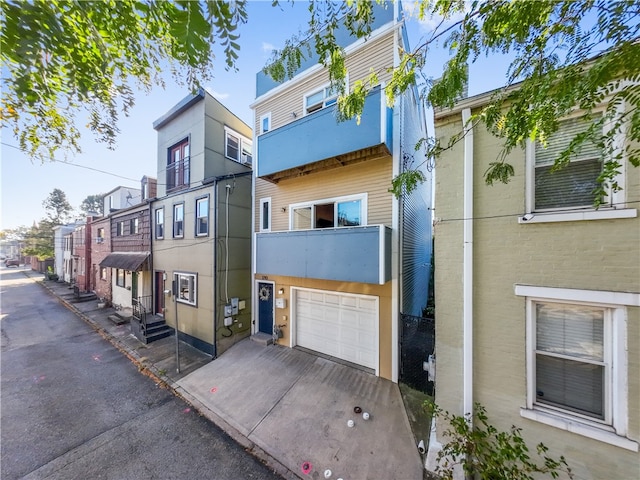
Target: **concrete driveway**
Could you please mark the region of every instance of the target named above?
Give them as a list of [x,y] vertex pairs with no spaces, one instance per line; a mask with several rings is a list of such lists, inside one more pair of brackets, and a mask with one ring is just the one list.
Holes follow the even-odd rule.
[[[237,344],[214,361],[177,381],[180,393],[205,407],[247,439],[302,478],[419,480],[423,478],[423,468],[397,384],[367,373],[299,350],[276,345],[264,346],[248,339]],[[353,412],[356,406],[371,415],[368,420]],[[349,419],[354,421],[354,427],[347,426]]]

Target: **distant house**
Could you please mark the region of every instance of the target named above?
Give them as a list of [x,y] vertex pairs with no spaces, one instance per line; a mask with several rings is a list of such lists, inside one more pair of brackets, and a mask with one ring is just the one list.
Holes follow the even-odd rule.
[[[64,253],[65,249],[65,236],[71,234],[75,229],[77,225],[76,223],[70,223],[65,225],[60,225],[53,228],[54,236],[54,272],[58,277],[60,281],[63,281],[65,277],[65,257]],[[69,251],[69,259],[70,257],[70,249]]]
[[153,312],[165,318],[168,324],[177,329],[180,339],[215,357],[239,340],[248,336],[251,328],[251,194],[252,156],[251,129],[210,94],[202,90],[185,98],[153,124],[158,133],[158,174],[157,197],[152,204]]
[[[424,164],[414,146],[424,135],[424,113],[415,88],[411,87],[389,107],[383,89],[391,73],[383,73],[367,98],[360,123],[336,120],[336,94],[330,88],[328,72],[314,59],[309,59],[291,79],[278,84],[261,72],[257,76],[257,97],[253,104],[257,150],[254,197],[254,333],[277,337],[280,345],[301,347],[349,362],[396,383],[399,377],[399,326],[401,314],[420,315],[426,305],[431,263],[430,173],[422,166],[427,181],[411,194],[398,199],[388,192],[393,178],[409,167]],[[374,5],[375,21],[370,37],[356,40],[342,31],[336,34],[345,50],[349,83],[366,76],[370,67],[383,71],[398,63],[398,50],[408,48],[399,1],[391,5]]]
[[[640,467],[640,239],[640,170],[623,161],[617,180],[623,190],[609,193],[600,209],[593,208],[593,192],[605,155],[596,144],[587,143],[565,168],[551,174],[551,165],[570,140],[594,122],[601,113],[597,109],[592,118],[579,111],[560,121],[559,132],[548,139],[548,148],[532,143],[509,154],[507,160],[515,169],[510,183],[487,186],[482,175],[501,152],[501,141],[479,125],[468,129],[464,139],[442,154],[438,162],[436,189],[437,223],[435,230],[436,340],[437,373],[436,404],[455,414],[471,413],[475,401],[486,406],[490,422],[503,431],[517,424],[530,446],[543,441],[552,456],[564,455],[577,479],[638,478]],[[469,116],[490,101],[492,92],[461,100],[453,108],[435,112],[436,136],[445,142],[455,133],[460,132]],[[628,140],[621,130],[616,148],[623,152]],[[442,442],[444,425],[437,424],[436,440]]]
[[[119,186],[110,191],[103,196],[103,214],[106,215],[118,210],[128,208],[140,204],[142,200],[142,193],[141,189]],[[147,185],[145,182],[143,185]]]

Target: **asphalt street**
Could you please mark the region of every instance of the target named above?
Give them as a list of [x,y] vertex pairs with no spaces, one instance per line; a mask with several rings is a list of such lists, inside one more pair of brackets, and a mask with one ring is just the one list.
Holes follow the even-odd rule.
[[21,272],[22,268],[5,268],[0,267],[0,315],[1,337],[0,366],[1,388],[0,475],[2,479],[185,479],[275,479],[279,477],[181,399],[155,383],[153,379],[140,373],[135,365],[86,323]]

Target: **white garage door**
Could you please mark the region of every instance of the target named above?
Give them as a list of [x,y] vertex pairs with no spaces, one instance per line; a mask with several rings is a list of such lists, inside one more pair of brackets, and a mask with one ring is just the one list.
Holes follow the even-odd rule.
[[299,346],[370,368],[378,370],[378,298],[373,296],[351,295],[326,291],[294,289],[296,342]]

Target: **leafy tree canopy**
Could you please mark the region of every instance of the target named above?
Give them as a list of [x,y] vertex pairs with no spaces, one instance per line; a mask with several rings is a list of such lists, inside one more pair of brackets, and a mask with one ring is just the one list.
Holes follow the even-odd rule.
[[42,203],[43,206],[47,213],[47,218],[39,223],[51,223],[52,227],[66,223],[69,219],[73,211],[73,208],[68,201],[66,195],[62,190],[55,188]]
[[[386,85],[385,91],[389,105],[423,74],[429,76],[429,56],[437,48],[449,48],[450,57],[441,76],[436,80],[430,78],[422,86],[422,97],[434,108],[451,108],[462,95],[467,81],[468,65],[492,54],[507,54],[512,59],[502,88],[495,91],[487,105],[472,114],[470,123],[485,123],[488,129],[504,140],[502,153],[485,174],[488,184],[497,181],[508,182],[514,167],[505,161],[512,149],[524,147],[527,140],[545,142],[558,128],[558,120],[578,107],[587,115],[605,104],[604,116],[585,134],[577,136],[557,159],[555,167],[560,169],[585,141],[595,141],[604,149],[606,158],[595,203],[599,202],[607,187],[619,189],[614,179],[626,159],[634,166],[640,165],[640,47],[640,3],[633,0],[566,0],[550,1],[528,0],[495,0],[466,2],[461,0],[417,0],[414,12],[419,20],[442,19],[422,43],[410,51],[401,52],[401,59],[395,69],[391,64],[392,78]],[[379,72],[373,71],[366,78],[356,79],[348,92],[345,88],[345,53],[336,42],[335,31],[342,24],[355,36],[362,37],[370,33],[374,12],[369,0],[351,0],[337,3],[310,2],[310,32],[305,43],[293,37],[264,69],[278,82],[290,77],[308,54],[310,42],[328,69],[333,87],[341,93],[337,103],[342,118],[358,117],[362,111],[366,94],[378,81]],[[416,186],[423,179],[418,170],[409,170],[394,180],[392,191],[397,195]],[[432,158],[461,139],[461,132],[444,143],[429,139],[416,146],[426,145],[426,157]],[[622,129],[626,129],[629,141],[624,151],[614,150],[614,137]]]
[[104,194],[98,194],[96,195],[90,195],[85,198],[82,202],[80,206],[81,211],[87,214],[94,212],[103,215],[103,200]]
[[222,2],[215,0],[195,1],[111,0],[87,1],[57,0],[3,0],[0,4],[0,58],[9,75],[3,81],[0,114],[2,125],[12,127],[21,148],[34,158],[47,159],[58,150],[79,152],[80,131],[76,125],[76,114],[86,111],[89,119],[88,126],[99,139],[113,148],[118,130],[117,123],[120,113],[127,114],[135,102],[132,83],[147,91],[154,85],[163,85],[162,71],[171,70],[176,81],[193,89],[212,77],[214,62],[213,46],[217,42],[223,47],[225,68],[233,68],[240,48],[235,30],[240,23],[246,22],[245,0]]

